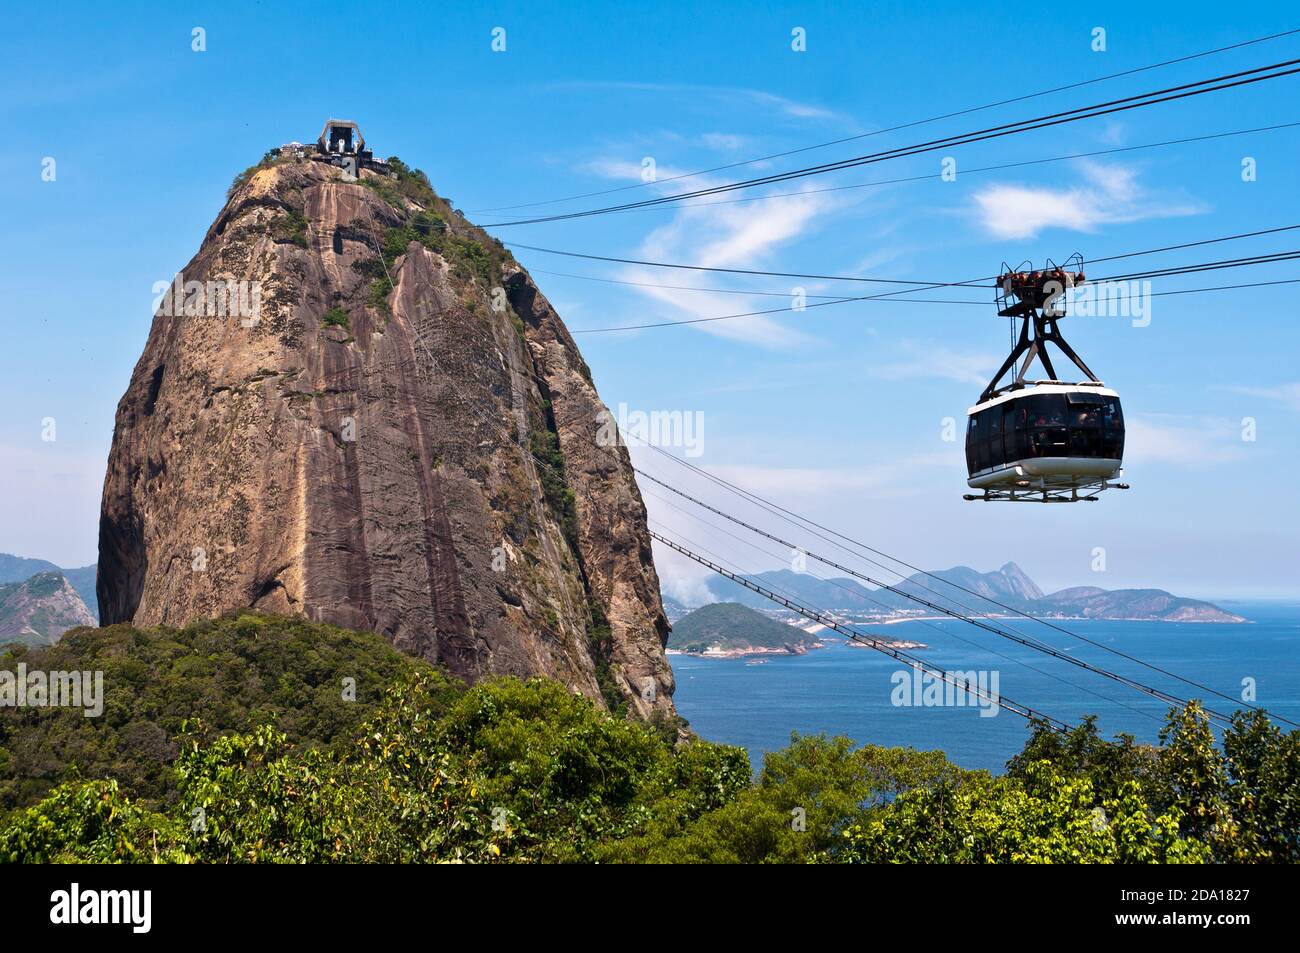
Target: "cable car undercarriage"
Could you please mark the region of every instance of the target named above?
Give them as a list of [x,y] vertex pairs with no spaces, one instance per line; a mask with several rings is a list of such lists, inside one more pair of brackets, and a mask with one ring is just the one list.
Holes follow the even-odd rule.
[[[1031,270],[1027,263],[1015,272],[1004,264],[995,293],[1000,315],[1022,321],[1015,346],[968,414],[966,449],[970,487],[982,492],[963,495],[965,500],[1060,503],[1094,501],[1107,488],[1128,489],[1128,484],[1114,481],[1121,473],[1124,431],[1119,395],[1101,382],[1059,333],[1058,321],[1064,314],[1065,291],[1086,281],[1078,253],[1060,267],[1049,261],[1044,270]],[[1046,347],[1049,342],[1084,374],[1084,382],[1059,381]],[[1048,376],[1046,380],[1026,380],[1027,373],[1036,359]],[[1014,371],[1012,381],[1000,387],[1001,378]]]

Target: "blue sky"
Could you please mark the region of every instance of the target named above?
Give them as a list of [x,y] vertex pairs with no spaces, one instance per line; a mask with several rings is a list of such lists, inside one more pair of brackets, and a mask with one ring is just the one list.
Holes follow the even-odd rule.
[[[153,282],[167,279],[194,254],[234,175],[276,143],[313,139],[327,115],[356,118],[378,155],[400,155],[481,224],[510,218],[487,209],[636,184],[647,156],[666,177],[957,110],[1296,27],[1281,4],[1253,4],[1231,19],[1210,3],[983,7],[958,4],[454,4],[39,5],[11,15],[0,41],[0,103],[6,144],[0,155],[0,300],[3,304],[0,549],[77,566],[95,560],[99,497],[115,407],[148,334]],[[607,404],[704,415],[703,466],[921,565],[994,567],[1014,559],[1046,587],[1152,585],[1201,596],[1296,597],[1300,391],[1294,287],[1154,298],[1149,327],[1119,317],[1067,319],[1064,329],[1101,377],[1121,391],[1130,423],[1129,491],[1081,506],[989,506],[967,503],[961,445],[942,440],[944,417],[960,420],[1007,349],[1008,325],[987,306],[859,303],[705,326],[578,336]],[[796,192],[764,201],[663,209],[493,230],[503,240],[593,253],[773,270],[944,280],[992,274],[1002,262],[1082,253],[1089,258],[1300,222],[1299,128],[982,174],[962,170],[1300,120],[1300,77],[743,193]],[[573,277],[792,293],[790,279],[743,279],[607,265],[517,251],[572,330],[780,307],[786,299],[639,287]],[[1300,56],[1300,36],[758,166],[611,195],[638,198],[860,154]],[[1296,232],[1134,261],[1141,268],[1297,248]],[[779,564],[695,526],[648,494],[652,515],[750,570]],[[1293,263],[1155,281],[1152,291],[1300,277]],[[937,173],[945,155],[957,159],[957,177],[821,193],[808,190]],[[663,554],[659,566],[674,592],[698,594],[699,573]],[[808,295],[835,293],[844,286],[805,281]],[[1256,181],[1242,181],[1242,158],[1256,159]],[[807,51],[791,50],[793,28],[806,30]],[[1241,440],[1243,417],[1256,420],[1257,440]],[[206,52],[191,50],[193,28],[206,30]],[[490,49],[496,26],[506,29],[505,52]],[[46,156],[57,160],[55,182],[41,180]],[[1106,29],[1106,51],[1092,50],[1093,28]],[[53,417],[58,439],[42,441],[42,420]],[[982,300],[983,289],[941,295]],[[544,208],[576,210],[599,198]],[[657,473],[676,471],[638,454]]]

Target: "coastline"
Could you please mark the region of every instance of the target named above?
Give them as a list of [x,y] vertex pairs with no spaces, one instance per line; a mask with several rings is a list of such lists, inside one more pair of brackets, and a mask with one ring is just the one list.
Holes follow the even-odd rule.
[[742,648],[723,649],[712,646],[703,652],[694,652],[677,649],[665,648],[665,654],[699,658],[709,658],[722,659],[769,655],[784,655],[795,656],[805,654],[809,651],[826,647],[825,643],[820,641],[810,645],[794,647],[789,646],[775,647],[765,647],[749,646]]
[[[1134,617],[1067,615],[1030,615],[1036,620],[1108,622],[1147,622],[1167,624],[1222,624],[1226,625],[1253,624],[1253,620],[1233,614],[1229,619],[1199,618],[1174,619],[1155,617]],[[899,617],[865,624],[890,625],[909,622],[936,621],[947,621],[953,618],[949,616],[917,616]],[[1009,620],[1021,619],[1026,617],[1013,613],[971,613],[978,618]]]
[[[708,659],[733,659],[760,656],[799,656],[818,649],[826,648],[828,643],[824,640],[812,644],[800,646],[766,647],[751,646],[726,649],[711,647],[703,652],[693,652],[680,649],[665,649],[666,655]],[[882,641],[887,647],[900,650],[923,649],[929,648],[925,643],[915,641],[890,639]],[[871,646],[847,638],[842,641],[847,647],[862,648],[871,648]]]

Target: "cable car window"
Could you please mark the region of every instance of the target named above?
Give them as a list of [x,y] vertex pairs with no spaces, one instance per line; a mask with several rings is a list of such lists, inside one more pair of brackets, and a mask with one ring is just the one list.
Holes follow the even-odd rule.
[[1003,465],[1005,461],[1003,451],[1001,431],[1002,415],[1000,407],[993,407],[984,412],[987,416],[987,436],[989,465],[995,467]]
[[1072,407],[1070,413],[1070,426],[1078,428],[1099,429],[1102,421],[1102,415],[1100,409],[1096,407],[1081,406],[1083,407]]
[[1109,429],[1102,432],[1103,445],[1104,451],[1103,456],[1108,459],[1121,460],[1123,455],[1124,441],[1124,434],[1123,430]]
[[1104,403],[1102,412],[1103,420],[1103,426],[1108,429],[1114,429],[1122,431],[1124,427],[1121,408],[1118,399],[1114,398],[1107,398]]
[[1069,437],[1069,432],[1067,428],[1040,429],[1033,432],[1034,457],[1056,457],[1068,455]]
[[1020,415],[1012,404],[1004,404],[1002,408],[1003,413],[1002,420],[1004,459],[1008,464],[1024,457],[1025,455],[1022,449],[1022,435],[1016,432],[1016,422]]
[[981,470],[986,469],[990,466],[989,447],[989,430],[991,418],[991,407],[977,414],[976,448],[975,448],[977,468]]
[[1098,428],[1076,428],[1070,428],[1070,456],[1096,458],[1102,456],[1102,431]]
[[1066,402],[1063,394],[1036,395],[1029,400],[1030,426],[1037,428],[1041,427],[1064,426],[1066,422]]

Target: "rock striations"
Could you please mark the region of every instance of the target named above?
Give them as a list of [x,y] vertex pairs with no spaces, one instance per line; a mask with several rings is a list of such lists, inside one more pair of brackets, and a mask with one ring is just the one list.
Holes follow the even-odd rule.
[[160,300],[145,349],[118,408],[102,503],[97,591],[102,624],[172,625],[244,607],[377,631],[407,652],[437,662],[468,680],[490,674],[548,675],[608,704],[626,702],[643,716],[672,712],[673,676],[662,652],[667,632],[643,505],[626,450],[596,441],[605,410],[578,349],[556,312],[506,250],[435,195],[424,175],[393,159],[388,172],[362,168],[360,179],[314,155],[277,150],[240,177],[198,252]]

